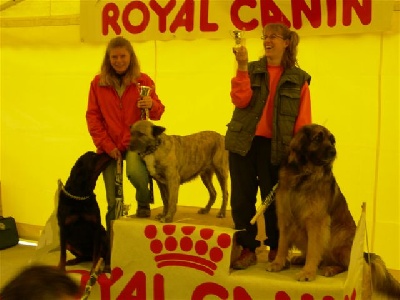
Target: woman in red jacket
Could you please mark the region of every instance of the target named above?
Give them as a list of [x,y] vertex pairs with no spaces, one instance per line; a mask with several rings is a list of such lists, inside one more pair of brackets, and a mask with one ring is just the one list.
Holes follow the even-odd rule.
[[[141,119],[144,110],[148,110],[148,117],[153,120],[160,120],[165,108],[157,96],[153,80],[147,75],[141,72],[137,57],[130,42],[122,37],[116,37],[111,40],[107,46],[100,73],[91,81],[86,117],[88,129],[98,153],[106,153],[115,160],[106,169],[103,173],[103,177],[105,184],[108,207],[106,218],[107,231],[109,230],[111,220],[115,219],[115,183],[116,161],[121,158],[126,158],[126,173],[129,180],[136,189],[136,199],[138,204],[136,215],[143,218],[150,216],[150,205],[149,176],[145,164],[136,152],[128,151],[130,140],[130,125]],[[151,87],[150,95],[141,97],[139,90],[140,86],[147,86]]]

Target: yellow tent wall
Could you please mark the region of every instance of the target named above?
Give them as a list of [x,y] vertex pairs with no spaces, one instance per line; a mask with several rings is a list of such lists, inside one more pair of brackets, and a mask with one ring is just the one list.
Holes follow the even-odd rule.
[[[95,150],[86,128],[85,111],[90,81],[99,69],[106,45],[83,44],[79,40],[79,25],[67,26],[49,26],[1,28],[1,198],[4,215],[14,216],[22,229],[29,225],[39,228],[44,225],[54,206],[54,196],[58,177],[65,182],[76,159],[87,150]],[[327,126],[336,136],[338,155],[334,168],[335,174],[355,219],[359,216],[362,201],[367,203],[367,213],[369,250],[382,255],[390,269],[400,269],[399,158],[399,11],[395,11],[391,32],[335,36],[309,36],[301,38],[299,49],[299,65],[312,75],[311,88],[313,108],[313,121]],[[205,40],[132,43],[140,59],[142,70],[156,80],[157,93],[167,108],[163,117],[157,124],[167,128],[166,133],[184,135],[203,130],[214,130],[224,134],[233,109],[229,95],[231,78],[234,73],[234,61],[231,49],[234,41],[229,37],[225,40]],[[180,187],[179,205],[204,206],[207,199],[207,194],[199,179]],[[246,42],[252,61],[262,55],[262,40],[249,38]],[[96,189],[97,197],[104,217],[106,205],[103,183],[100,176]],[[125,181],[125,201],[132,204],[131,214],[136,208],[133,188]],[[161,206],[158,188],[155,187],[155,206]],[[221,203],[219,198],[215,208]]]

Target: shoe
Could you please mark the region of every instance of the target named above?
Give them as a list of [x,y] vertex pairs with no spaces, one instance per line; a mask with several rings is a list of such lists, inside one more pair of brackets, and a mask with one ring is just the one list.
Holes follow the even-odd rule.
[[151,211],[149,206],[138,206],[138,207],[136,211],[136,217],[139,218],[149,218],[151,214]]
[[236,261],[232,263],[231,268],[235,269],[236,270],[242,270],[246,269],[251,266],[256,264],[257,262],[257,257],[255,253],[246,248],[244,248],[241,253],[239,257]]
[[270,249],[268,255],[268,261],[270,262],[274,261],[277,254],[277,249]]

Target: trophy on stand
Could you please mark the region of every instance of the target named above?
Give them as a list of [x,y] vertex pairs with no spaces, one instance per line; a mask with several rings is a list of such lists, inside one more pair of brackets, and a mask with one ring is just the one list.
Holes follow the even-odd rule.
[[[139,92],[141,97],[148,96],[150,94],[151,88],[152,87],[141,85],[139,83]],[[143,120],[149,120],[149,109],[142,109],[142,113],[141,118]]]

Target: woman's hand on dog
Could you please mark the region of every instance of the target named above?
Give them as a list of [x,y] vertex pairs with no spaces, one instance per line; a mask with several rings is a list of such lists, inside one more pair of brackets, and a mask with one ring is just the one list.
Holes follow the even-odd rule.
[[121,152],[116,148],[114,148],[109,154],[109,156],[116,160],[121,159],[122,157]]

